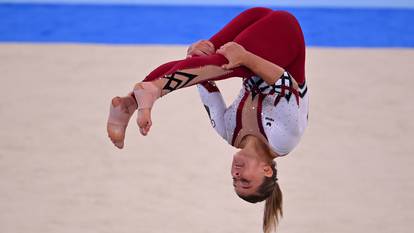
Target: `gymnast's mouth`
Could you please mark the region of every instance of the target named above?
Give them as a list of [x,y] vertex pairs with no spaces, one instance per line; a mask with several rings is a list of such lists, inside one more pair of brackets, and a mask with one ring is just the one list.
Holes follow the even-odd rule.
[[234,166],[236,168],[243,168],[244,166],[244,164],[239,164],[235,163]]

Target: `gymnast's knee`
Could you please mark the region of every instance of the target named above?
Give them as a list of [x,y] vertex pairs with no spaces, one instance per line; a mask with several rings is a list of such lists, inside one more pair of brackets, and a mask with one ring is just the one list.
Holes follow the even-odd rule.
[[270,13],[274,11],[273,10],[269,8],[263,7],[252,7],[242,12],[241,15],[249,17],[262,16]]
[[171,69],[175,71],[178,70],[195,68],[203,66],[210,65],[222,66],[222,65],[227,63],[228,61],[223,55],[219,54],[211,54],[213,55],[203,56],[196,56],[189,58],[186,59],[175,65],[173,69]]
[[297,20],[294,15],[293,16],[290,12],[282,10],[277,10],[270,13],[270,17],[280,19],[292,20],[296,21]]

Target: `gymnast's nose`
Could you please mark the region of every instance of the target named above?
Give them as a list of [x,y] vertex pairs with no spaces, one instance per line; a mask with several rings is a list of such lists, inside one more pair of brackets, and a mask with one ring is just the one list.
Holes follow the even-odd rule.
[[240,176],[240,172],[238,171],[233,171],[233,177],[235,178],[239,178]]

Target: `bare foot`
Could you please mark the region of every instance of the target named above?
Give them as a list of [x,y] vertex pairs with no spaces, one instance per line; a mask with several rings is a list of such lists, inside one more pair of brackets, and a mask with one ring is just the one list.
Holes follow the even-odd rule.
[[114,145],[120,149],[122,149],[124,145],[125,131],[127,127],[130,118],[137,108],[136,103],[132,96],[127,96],[125,97],[114,97],[111,102],[110,111],[107,124],[107,129],[108,135],[111,140],[114,144]]
[[140,109],[138,110],[137,123],[139,127],[140,133],[144,136],[146,136],[148,133],[152,125],[151,114],[151,108],[147,108],[143,109]]
[[151,116],[151,110],[154,103],[161,95],[161,89],[157,87],[154,83],[150,82],[141,82],[136,85],[134,89],[134,94],[136,99],[138,103],[138,112],[137,123],[139,127],[140,133],[145,136],[147,135],[152,125]]

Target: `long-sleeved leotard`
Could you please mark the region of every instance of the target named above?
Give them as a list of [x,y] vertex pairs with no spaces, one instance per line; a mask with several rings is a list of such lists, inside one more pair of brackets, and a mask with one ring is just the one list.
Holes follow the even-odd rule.
[[[210,39],[216,49],[228,42],[233,41],[239,44],[249,51],[285,69],[288,78],[282,78],[274,85],[266,87],[267,91],[253,91],[255,84],[248,89],[248,84],[260,82],[256,88],[264,84],[252,71],[243,66],[230,70],[224,70],[221,66],[228,63],[227,59],[219,54],[189,58],[182,60],[167,63],[159,67],[149,74],[144,80],[159,82],[162,87],[162,95],[181,88],[202,83],[204,87],[199,87],[202,99],[210,115],[213,125],[220,135],[237,148],[244,134],[254,134],[269,144],[274,151],[279,155],[287,154],[299,140],[300,136],[291,137],[297,141],[285,142],[283,135],[289,131],[281,130],[292,126],[285,126],[286,122],[279,119],[292,119],[290,123],[303,119],[297,115],[307,115],[307,99],[303,99],[305,90],[305,46],[302,31],[296,19],[286,11],[275,11],[265,8],[254,8],[244,11]],[[238,99],[227,110],[219,91],[208,92],[208,87],[213,90],[211,81],[229,78],[232,77],[241,77],[245,79],[246,88],[242,89]],[[281,81],[289,82],[290,73],[303,89],[299,93],[294,90],[291,85],[282,85]],[[292,133],[301,135],[303,130],[299,129]],[[305,124],[301,122],[299,128],[304,128]],[[289,109],[285,111],[279,110],[283,108]],[[270,125],[274,126],[269,128],[263,127]],[[278,141],[277,146],[272,140]],[[292,112],[286,115],[286,111]]]
[[212,126],[220,136],[233,146],[239,147],[242,139],[247,135],[253,135],[260,139],[271,148],[275,156],[283,156],[291,152],[298,143],[307,125],[308,111],[308,99],[306,82],[299,86],[297,96],[289,89],[282,90],[284,87],[292,87],[290,75],[286,72],[272,87],[256,76],[245,80],[244,86],[240,91],[238,96],[228,108],[226,106],[219,90],[214,82],[207,82],[197,85],[200,96],[211,122]]

